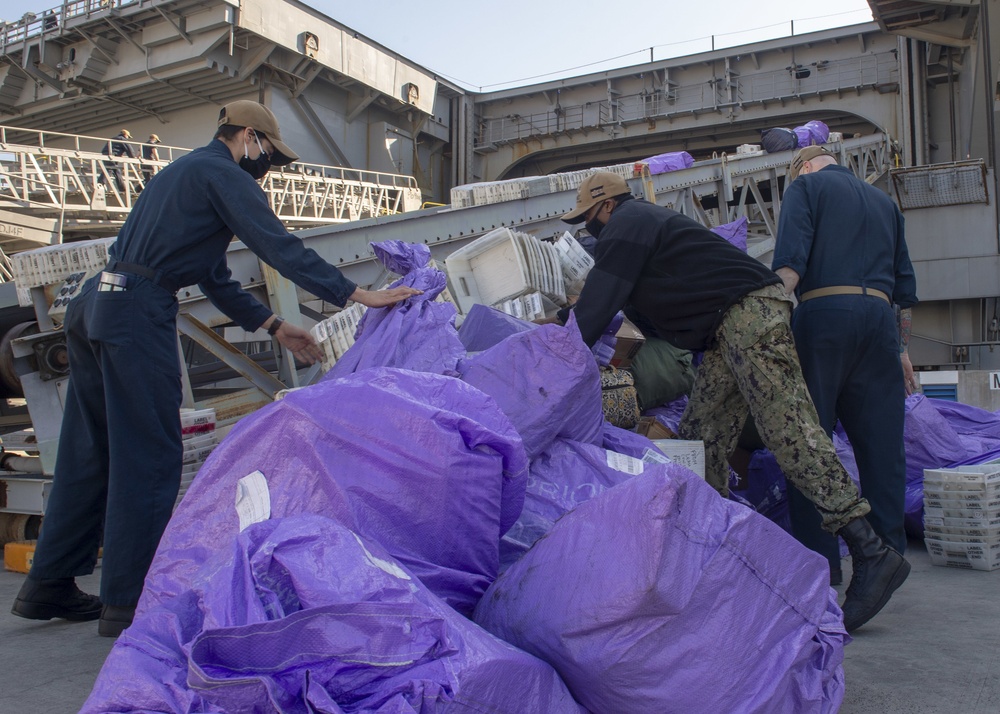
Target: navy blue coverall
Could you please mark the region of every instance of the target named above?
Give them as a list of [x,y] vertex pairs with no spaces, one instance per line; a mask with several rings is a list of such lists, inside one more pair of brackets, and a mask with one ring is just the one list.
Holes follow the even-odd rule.
[[[871,505],[870,523],[882,540],[902,553],[906,544],[904,528],[905,456],[903,438],[905,391],[898,330],[893,306],[879,296],[842,294],[807,299],[794,310],[792,322],[794,338],[805,378],[824,429],[830,434],[839,419],[853,447],[863,494]],[[886,294],[900,308],[909,308],[917,302],[915,277],[905,242],[903,216],[889,196],[861,180],[845,167],[831,165],[796,178],[787,188],[782,204],[772,268],[790,267],[801,277],[795,292],[800,297],[816,289],[847,286],[873,288]],[[820,518],[814,506],[789,484],[791,522],[797,539],[828,558],[835,568],[841,567],[837,539],[820,529]]]
[[[247,331],[256,330],[273,314],[233,280],[224,256],[234,234],[260,258],[312,294],[343,307],[357,286],[288,233],[272,211],[261,188],[234,160],[227,145],[215,140],[179,159],[159,172],[140,196],[112,248],[108,270],[125,275],[128,282],[124,291],[98,291],[99,276],[89,280],[68,308],[64,327],[71,370],[67,389],[54,480],[31,572],[34,579],[64,578],[93,573],[103,525],[104,547],[100,596],[104,605],[131,606],[138,601],[146,574],[175,502],[181,477],[182,446],[179,410],[183,394],[176,334],[177,287],[197,284],[214,305]],[[121,263],[151,270],[149,277],[122,268]]]

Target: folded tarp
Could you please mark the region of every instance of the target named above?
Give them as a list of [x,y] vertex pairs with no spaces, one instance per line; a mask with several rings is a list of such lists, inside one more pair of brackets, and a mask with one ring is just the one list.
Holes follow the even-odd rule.
[[581,504],[557,521],[551,530],[493,583],[478,605],[473,619],[491,632],[550,663],[559,672],[576,700],[593,712],[837,712],[844,694],[843,647],[848,640],[834,592],[828,585],[828,568],[824,558],[803,548],[774,524],[743,506],[723,500],[701,479],[678,465],[647,465],[644,472]]
[[191,573],[188,588],[144,611],[141,626],[134,626],[119,637],[82,712],[233,712],[271,714],[326,713],[508,712],[514,714],[530,711],[584,714],[551,666],[495,638],[446,605],[376,543],[327,518],[314,514],[261,521],[250,526]]

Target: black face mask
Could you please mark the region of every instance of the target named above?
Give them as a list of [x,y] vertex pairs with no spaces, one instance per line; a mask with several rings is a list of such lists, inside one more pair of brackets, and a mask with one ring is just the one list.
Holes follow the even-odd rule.
[[598,216],[603,208],[597,212],[593,218],[585,223],[585,227],[589,234],[596,239],[605,225],[598,220]]
[[271,162],[269,157],[263,150],[259,137],[254,136],[261,151],[257,159],[250,159],[248,153],[248,148],[245,141],[245,155],[240,159],[239,164],[240,168],[249,173],[254,180],[258,180],[264,177],[271,166]]

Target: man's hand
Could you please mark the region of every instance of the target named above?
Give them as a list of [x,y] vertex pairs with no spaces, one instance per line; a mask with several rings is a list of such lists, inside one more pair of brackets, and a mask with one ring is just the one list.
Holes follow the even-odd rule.
[[283,321],[274,336],[282,346],[290,350],[298,359],[311,365],[323,359],[323,352],[314,339],[310,332],[287,321]]
[[535,319],[532,322],[539,325],[552,324],[563,324],[556,315],[549,317],[543,317]]
[[400,287],[375,291],[364,290],[359,287],[351,294],[350,299],[356,302],[372,308],[376,308],[390,306],[402,301],[410,297],[423,294],[423,291],[413,288],[405,286],[398,286]]
[[907,352],[901,352],[900,357],[901,363],[903,368],[905,392],[908,397],[917,391],[919,385],[915,375],[913,367]]
[[800,277],[797,272],[787,266],[783,266],[774,271],[782,280],[785,294],[790,296],[794,291],[798,284]]

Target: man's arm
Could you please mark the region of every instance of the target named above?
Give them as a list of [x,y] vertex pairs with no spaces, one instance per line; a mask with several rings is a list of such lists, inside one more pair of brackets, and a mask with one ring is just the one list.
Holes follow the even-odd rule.
[[794,270],[786,266],[775,269],[775,273],[782,279],[784,291],[786,295],[792,295],[799,282],[800,278],[799,274]]
[[898,322],[900,353],[900,358],[903,370],[905,391],[908,396],[912,394],[916,391],[918,386],[913,367],[908,354],[908,344],[910,339],[911,331],[912,313],[911,308],[901,308],[898,313],[897,322]]

